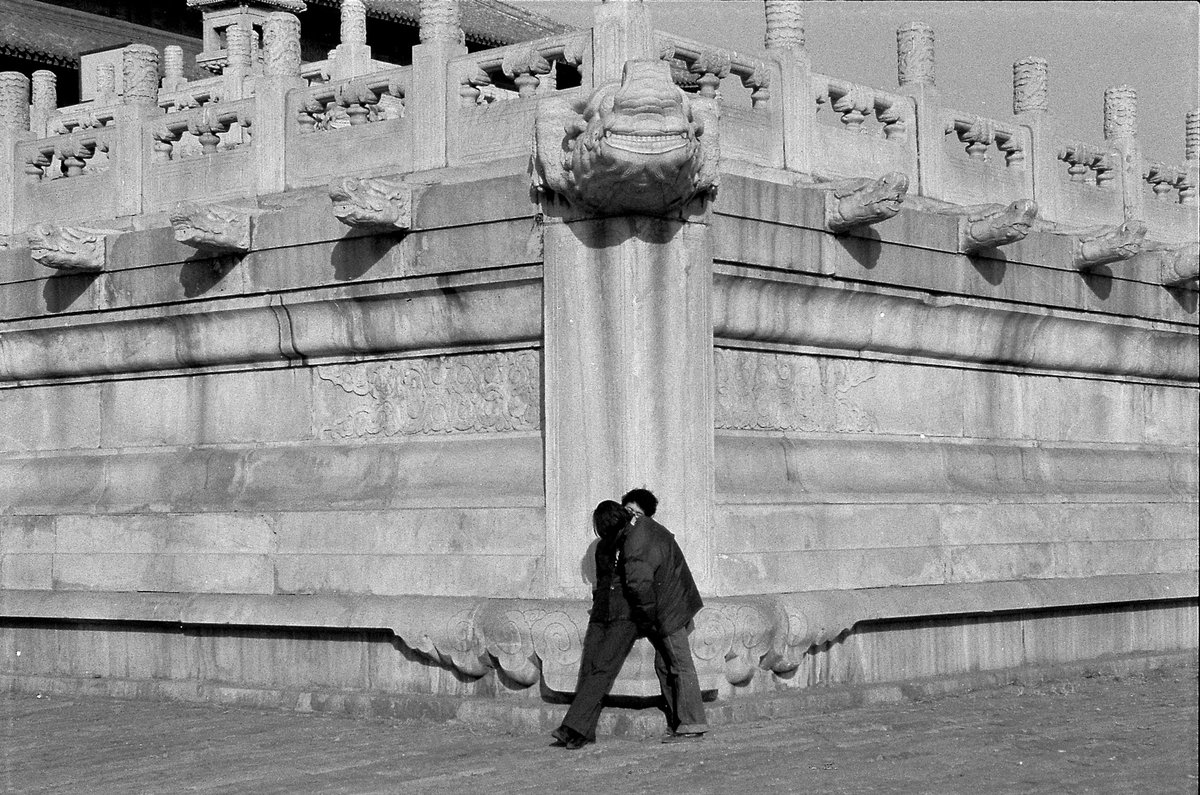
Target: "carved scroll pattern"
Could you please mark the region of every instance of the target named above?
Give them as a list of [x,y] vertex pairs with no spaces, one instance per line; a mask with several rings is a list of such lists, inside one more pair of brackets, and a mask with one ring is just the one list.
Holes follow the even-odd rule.
[[339,410],[342,401],[330,401],[330,416],[318,419],[318,431],[323,438],[361,438],[535,430],[540,427],[540,357],[536,351],[514,351],[323,367],[316,368],[318,377],[359,398],[351,407]]
[[763,353],[718,349],[715,353],[715,424],[718,429],[739,430],[876,432],[877,421],[857,400],[853,390],[876,376],[877,364],[869,362],[815,359],[788,354]]
[[[541,679],[549,689],[561,692],[574,691],[587,621],[585,601],[488,599],[484,600],[427,600],[420,609],[399,614],[392,630],[417,652],[466,676],[478,678],[498,669],[517,686],[532,687]],[[760,670],[780,674],[795,670],[814,646],[840,640],[865,613],[854,594],[832,599],[826,592],[819,601],[805,596],[711,598],[696,617],[692,645],[698,674],[705,689],[718,687],[721,680],[737,684],[747,683]]]

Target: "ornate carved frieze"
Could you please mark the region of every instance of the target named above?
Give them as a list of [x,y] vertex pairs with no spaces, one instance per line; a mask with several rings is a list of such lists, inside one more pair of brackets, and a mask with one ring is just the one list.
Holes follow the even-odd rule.
[[1081,271],[1129,259],[1141,251],[1147,230],[1146,225],[1142,221],[1132,220],[1117,226],[1099,227],[1074,233],[1073,258],[1075,267]]
[[251,249],[252,241],[253,211],[246,208],[214,203],[205,204],[184,202],[175,206],[169,214],[176,241],[204,251],[231,253],[246,253]]
[[343,223],[351,227],[384,230],[407,230],[411,227],[412,187],[400,181],[383,178],[360,178],[348,177],[336,180],[330,185],[329,193],[333,206],[333,214]]
[[540,428],[540,355],[535,351],[523,350],[421,358],[320,367],[315,371],[319,379],[335,386],[340,393],[321,392],[318,396],[316,430],[324,438],[379,438],[460,433],[490,433],[506,431],[531,431]]
[[[427,609],[422,616],[401,617],[393,629],[412,649],[469,677],[482,677],[492,670],[501,670],[508,679],[527,687],[542,681],[551,691],[572,692],[575,688],[588,618],[586,602],[559,600],[463,600],[457,609]],[[758,671],[789,672],[799,667],[805,654],[814,646],[834,641],[843,636],[866,612],[853,596],[837,597],[826,592],[820,599],[806,598],[804,594],[713,599],[697,614],[691,642],[698,674],[704,689],[713,689],[725,682],[743,685]]]
[[940,211],[959,216],[959,250],[968,254],[1013,243],[1025,239],[1037,219],[1038,207],[1035,201],[1021,198],[1008,205],[991,204],[957,207]]
[[874,432],[878,426],[873,415],[862,406],[855,393],[856,388],[875,377],[878,367],[874,362],[823,359],[780,353],[766,353],[716,348],[714,352],[715,410],[715,427],[726,430],[758,430],[792,432]]
[[868,225],[891,218],[897,214],[907,193],[908,177],[900,172],[891,172],[876,179],[860,178],[820,184],[813,187],[826,191],[826,227],[833,232],[842,232],[857,226]]
[[115,230],[102,230],[77,227],[64,227],[47,224],[39,224],[29,231],[27,238],[32,258],[45,267],[64,271],[97,272],[105,270],[106,262],[106,236],[120,233]]
[[555,97],[543,98],[538,110],[534,158],[535,186],[587,211],[608,215],[635,214],[660,214],[681,208],[693,199],[707,197],[717,186],[717,103],[702,97],[690,97],[673,83],[669,64],[659,60],[626,61],[622,81],[601,86],[583,103]]

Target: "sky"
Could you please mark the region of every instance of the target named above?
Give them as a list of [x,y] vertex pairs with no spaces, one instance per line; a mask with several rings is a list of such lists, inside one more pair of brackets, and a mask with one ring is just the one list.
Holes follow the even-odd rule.
[[[916,20],[933,26],[936,39],[936,80],[944,105],[1000,120],[1011,117],[1013,62],[1029,55],[1049,60],[1050,108],[1062,134],[1098,144],[1103,140],[1103,91],[1110,86],[1128,85],[1138,92],[1139,139],[1147,159],[1183,164],[1185,112],[1200,106],[1197,81],[1200,33],[1200,4],[1193,2],[1099,2],[1044,0],[1037,2],[930,2],[922,0],[813,0],[805,2],[807,46],[815,71],[885,90],[896,88],[896,28]],[[763,51],[764,16],[762,0],[645,0],[657,29],[751,54]],[[580,26],[590,25],[592,0],[516,0],[514,4]]]

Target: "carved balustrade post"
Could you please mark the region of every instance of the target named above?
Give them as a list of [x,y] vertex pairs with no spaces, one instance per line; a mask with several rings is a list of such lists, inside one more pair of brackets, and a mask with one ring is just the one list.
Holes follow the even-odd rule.
[[32,106],[30,110],[30,129],[40,137],[47,135],[47,123],[57,110],[57,79],[55,73],[48,70],[38,70],[33,73],[32,80]]
[[1186,183],[1181,192],[1181,203],[1193,206],[1197,205],[1198,182],[1200,182],[1200,109],[1193,109],[1186,114],[1185,125],[1185,163],[1187,171]]
[[121,104],[114,109],[114,134],[109,144],[109,156],[119,183],[115,203],[115,216],[136,215],[141,212],[145,168],[152,156],[152,149],[143,133],[143,127],[162,113],[157,105],[160,82],[158,49],[146,44],[131,44],[122,50],[122,63],[123,91]]
[[97,105],[107,105],[116,101],[116,89],[115,66],[111,64],[103,64],[96,70],[95,89],[95,95],[94,100]]
[[184,57],[182,48],[177,45],[167,45],[163,51],[163,66],[164,74],[161,85],[163,91],[173,91],[187,82],[184,76]]
[[264,74],[269,77],[279,77],[292,78],[299,77],[301,68],[301,25],[298,17],[288,12],[272,12],[264,21],[263,29],[264,37]]
[[777,105],[781,110],[784,166],[789,170],[802,173],[813,173],[812,157],[816,120],[816,101],[812,84],[810,59],[805,46],[804,4],[790,0],[765,0],[766,30],[764,41],[768,56],[779,66],[780,86],[772,93],[778,97]]
[[159,76],[159,53],[153,46],[141,44],[131,44],[122,50],[122,66],[124,82],[123,100],[127,104],[157,104],[160,81]]
[[593,42],[592,87],[621,79],[626,61],[650,58],[658,58],[659,54],[649,14],[642,0],[608,0],[593,6]]
[[457,0],[419,0],[420,45],[414,46],[411,96],[406,99],[406,111],[413,126],[413,163],[416,170],[441,167],[447,164],[447,136],[458,132],[448,128],[450,109],[457,106],[460,87],[458,76],[450,79],[448,65],[451,59],[466,54]]
[[1029,130],[1030,142],[1026,166],[1029,173],[1032,197],[1037,203],[1042,217],[1051,221],[1063,216],[1063,197],[1060,188],[1060,167],[1058,145],[1053,136],[1049,98],[1049,73],[1047,60],[1039,57],[1026,57],[1013,63],[1013,112],[1021,126]]
[[1013,62],[1013,114],[1017,115],[1049,112],[1048,92],[1048,63],[1044,58],[1030,57]]
[[915,123],[918,153],[916,191],[919,195],[941,198],[945,188],[943,184],[945,128],[941,120],[941,106],[935,80],[934,30],[928,24],[913,21],[897,29],[897,70],[900,92],[913,98],[915,106]]
[[[371,49],[367,44],[367,19],[366,6],[363,0],[342,0],[340,8],[340,44],[334,51],[329,77],[334,80],[346,79],[362,75],[372,71],[372,58]],[[429,24],[436,25],[432,20]]]
[[224,85],[221,99],[230,100],[242,99],[247,93],[246,78],[250,76],[253,68],[253,48],[252,29],[239,21],[225,29],[226,43],[226,61],[221,73]]
[[1144,161],[1137,138],[1137,99],[1135,90],[1127,86],[1107,88],[1104,93],[1104,136],[1106,141],[1120,152],[1122,161],[1119,169],[1126,219],[1140,219],[1144,217],[1144,196],[1143,189]]
[[0,236],[13,233],[13,211],[14,193],[18,173],[15,167],[15,149],[19,141],[35,137],[30,130],[30,79],[18,71],[0,72]]
[[286,186],[286,161],[288,124],[287,95],[289,91],[305,86],[305,81],[300,77],[301,61],[301,22],[295,14],[284,11],[276,11],[267,15],[263,23],[264,75],[256,81],[253,143],[255,152],[256,188],[258,195],[266,195],[283,191]]

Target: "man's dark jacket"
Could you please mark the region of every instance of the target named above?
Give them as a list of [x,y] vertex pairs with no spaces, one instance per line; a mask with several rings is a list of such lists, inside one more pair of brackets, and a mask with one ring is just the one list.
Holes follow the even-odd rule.
[[704,605],[683,554],[673,535],[667,529],[650,518],[639,516],[624,533],[620,566],[634,619],[642,629],[663,636],[668,635],[687,625]]

